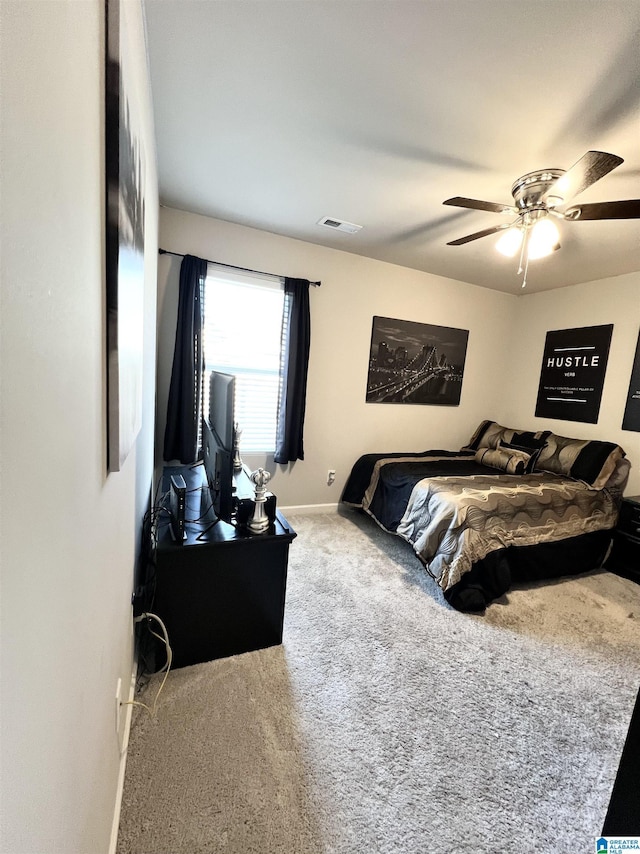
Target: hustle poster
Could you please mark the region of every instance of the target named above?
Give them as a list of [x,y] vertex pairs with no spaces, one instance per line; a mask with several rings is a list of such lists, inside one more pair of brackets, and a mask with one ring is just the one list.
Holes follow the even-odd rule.
[[549,331],[546,336],[535,414],[535,416],[590,423],[597,423],[613,327],[608,325]]
[[631,431],[640,432],[640,332],[639,334],[629,387],[625,411],[622,425],[622,429]]

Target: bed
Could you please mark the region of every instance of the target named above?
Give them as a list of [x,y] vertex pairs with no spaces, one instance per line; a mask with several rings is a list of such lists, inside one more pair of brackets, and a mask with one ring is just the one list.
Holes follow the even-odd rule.
[[406,540],[454,609],[478,613],[509,590],[512,584],[592,571],[602,566],[610,545],[630,467],[623,449],[615,443],[567,438],[548,431],[532,432],[505,427],[487,419],[480,424],[467,444],[458,451],[434,449],[416,453],[365,454],[355,462],[342,494],[342,503],[364,510],[381,528]]

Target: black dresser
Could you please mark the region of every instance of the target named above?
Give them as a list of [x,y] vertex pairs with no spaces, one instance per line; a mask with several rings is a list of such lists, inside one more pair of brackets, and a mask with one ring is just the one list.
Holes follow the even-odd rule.
[[289,546],[296,534],[282,514],[278,511],[264,534],[253,534],[243,527],[216,521],[209,508],[210,501],[204,485],[202,467],[165,467],[163,482],[167,488],[171,475],[182,474],[187,484],[187,519],[183,545],[174,541],[167,525],[159,532],[156,550],[155,594],[152,611],[161,617],[166,626],[173,653],[173,667],[180,667],[280,644],[282,640]]
[[640,583],[640,495],[623,498],[618,524],[614,532],[612,548],[606,563],[606,569]]

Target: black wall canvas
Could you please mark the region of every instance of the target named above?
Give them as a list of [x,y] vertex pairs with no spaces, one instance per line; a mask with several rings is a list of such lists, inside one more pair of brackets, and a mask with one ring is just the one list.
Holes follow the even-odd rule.
[[640,333],[639,333],[632,370],[624,416],[623,418],[622,429],[631,431],[640,432]]
[[597,424],[613,326],[608,325],[551,331],[547,333],[535,412],[535,416]]
[[127,15],[136,6],[120,0],[106,0],[106,32],[107,32],[105,114],[106,225],[106,252],[108,435],[107,463],[109,472],[120,470],[140,431],[142,420],[143,335],[144,311],[144,153],[141,134],[136,126],[137,112],[130,106],[141,102],[135,90],[136,78]]
[[368,403],[393,403],[459,405],[469,331],[459,329],[375,316],[373,320],[366,397]]

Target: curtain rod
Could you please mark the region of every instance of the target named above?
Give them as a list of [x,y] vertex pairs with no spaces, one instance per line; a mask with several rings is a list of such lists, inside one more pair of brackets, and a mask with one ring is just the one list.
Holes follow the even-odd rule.
[[[265,273],[264,271],[260,271],[216,261],[211,261],[207,259],[202,259],[209,263],[234,269],[255,274],[272,276],[276,278],[285,278],[278,274]],[[167,254],[179,257],[184,257],[184,253],[179,253],[159,248],[159,254],[162,255]],[[321,287],[321,281],[309,282],[310,285],[317,287]]]

